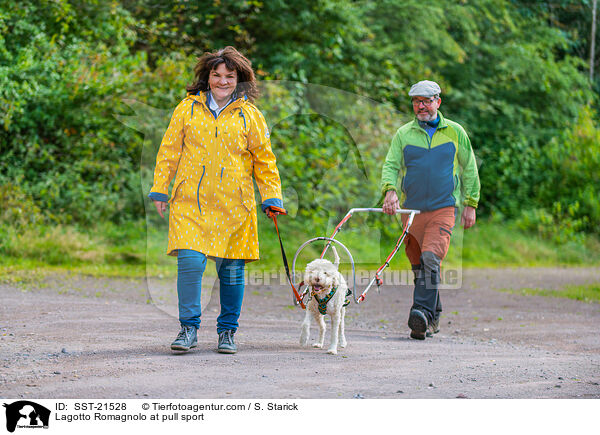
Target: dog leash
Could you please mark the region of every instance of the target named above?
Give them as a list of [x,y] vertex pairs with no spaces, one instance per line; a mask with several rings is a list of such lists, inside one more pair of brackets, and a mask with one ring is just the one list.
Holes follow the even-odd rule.
[[[281,251],[284,266],[288,280],[292,288],[292,290],[296,299],[303,309],[306,308],[299,293],[295,287],[292,281],[291,277],[287,258],[283,244],[278,227],[277,218],[277,214],[287,214],[287,211],[283,209],[278,207],[270,206],[272,212],[268,210],[267,216],[273,219],[277,235],[278,235]],[[298,286],[301,287],[302,283]]]

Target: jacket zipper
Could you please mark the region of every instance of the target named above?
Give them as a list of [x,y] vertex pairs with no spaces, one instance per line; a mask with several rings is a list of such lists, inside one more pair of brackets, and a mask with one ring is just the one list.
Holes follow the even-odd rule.
[[[223,113],[228,106],[236,101],[232,99],[219,113],[218,115],[212,110],[210,108],[208,104],[204,104],[217,122],[218,124],[218,116]],[[203,172],[197,187],[197,202],[198,208],[200,213],[202,213],[201,207],[199,201],[199,193],[200,185],[205,174],[205,166],[203,166]],[[215,126],[215,138],[219,137],[218,136],[218,125]],[[240,113],[244,120],[244,125],[246,126],[245,118],[240,107]],[[224,168],[222,168],[221,173],[221,182],[222,180],[223,172]],[[192,105],[192,115],[193,113],[193,103]]]
[[[427,137],[428,149],[428,153],[432,152],[431,151],[431,145],[433,140],[433,136],[437,133],[440,127],[439,124],[431,137],[430,136],[425,129],[419,126],[419,127]],[[430,188],[431,171],[431,167],[429,167],[429,171],[427,179],[427,198],[429,198]]]
[[[430,198],[430,186],[431,172],[431,168],[429,164],[428,170],[429,168],[427,179],[426,198]],[[433,136],[432,134],[431,138],[427,131],[420,127],[424,134],[426,135],[428,147],[428,155],[431,151],[431,145]],[[426,204],[427,209],[429,205],[430,204]],[[435,136],[435,131],[434,134]]]

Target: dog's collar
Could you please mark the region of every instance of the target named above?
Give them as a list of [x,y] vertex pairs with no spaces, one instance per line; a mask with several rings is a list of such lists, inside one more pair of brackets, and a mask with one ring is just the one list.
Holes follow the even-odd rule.
[[331,291],[322,299],[319,299],[316,293],[317,292],[311,291],[311,295],[314,297],[318,304],[318,308],[320,313],[325,316],[327,309],[327,304],[332,297],[333,297],[337,290],[337,287],[333,287]]

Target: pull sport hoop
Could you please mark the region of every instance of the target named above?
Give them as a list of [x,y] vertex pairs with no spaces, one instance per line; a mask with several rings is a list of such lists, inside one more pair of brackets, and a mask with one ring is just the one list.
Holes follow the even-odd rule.
[[[353,279],[352,293],[354,301],[358,304],[364,301],[367,293],[375,283],[379,287],[384,283],[380,275],[388,266],[390,262],[398,251],[409,231],[408,231],[413,222],[415,215],[420,213],[420,210],[404,209],[397,209],[396,214],[409,214],[408,218],[401,235],[396,243],[394,248],[385,261],[377,270],[367,286],[360,295],[357,295],[355,266],[353,257],[347,247],[334,238],[342,227],[351,217],[354,213],[365,212],[383,212],[383,208],[354,208],[349,210],[344,217],[336,227],[330,237],[316,237],[305,242],[299,247],[294,256],[292,266],[292,280],[296,278],[295,269],[296,261],[300,252],[307,246],[315,241],[324,240],[328,241],[321,254],[320,258],[323,258],[329,247],[334,243],[342,247],[350,259],[352,267]],[[301,288],[305,284],[301,281],[297,289],[300,294],[300,298],[294,297],[294,304],[298,305],[308,293],[308,287],[301,293]]]

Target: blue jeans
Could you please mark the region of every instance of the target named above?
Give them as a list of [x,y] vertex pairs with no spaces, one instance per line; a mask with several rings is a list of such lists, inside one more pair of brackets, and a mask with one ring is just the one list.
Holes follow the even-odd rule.
[[[202,253],[193,250],[181,249],[178,252],[178,267],[177,286],[179,305],[179,320],[182,325],[190,325],[198,328],[200,324],[201,308],[201,281],[207,262],[207,257]],[[217,332],[219,333],[225,330],[231,330],[236,331],[238,327],[238,319],[240,315],[244,291],[244,279],[245,259],[231,259],[215,258],[216,268],[220,282],[220,294],[221,312],[217,320]]]

